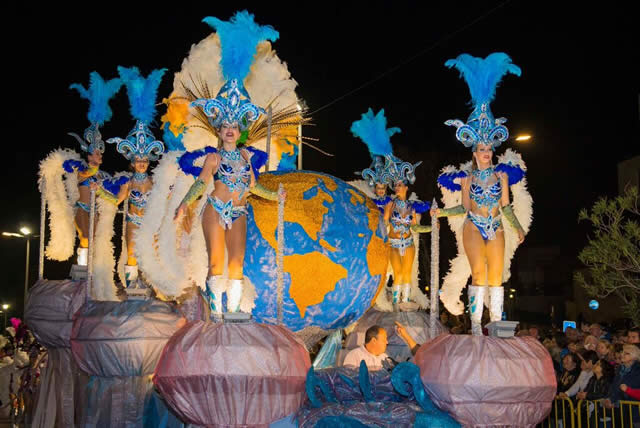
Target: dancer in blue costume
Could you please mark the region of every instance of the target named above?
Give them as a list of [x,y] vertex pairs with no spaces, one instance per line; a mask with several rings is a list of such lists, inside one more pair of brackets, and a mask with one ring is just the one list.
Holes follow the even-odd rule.
[[[90,207],[90,188],[92,184],[101,182],[111,177],[100,169],[105,146],[99,127],[112,118],[112,112],[108,104],[109,100],[118,92],[122,84],[121,80],[116,78],[105,82],[97,72],[91,72],[90,77],[90,83],[88,89],[79,84],[73,84],[69,87],[78,91],[81,97],[87,99],[90,103],[88,118],[91,124],[84,132],[84,139],[75,133],[70,133],[79,143],[81,148],[87,155],[87,162],[71,159],[65,161],[63,167],[66,173],[77,172],[79,197],[75,204],[75,223],[80,242],[77,252],[78,256],[77,265],[87,265],[88,255],[89,217]],[[98,192],[98,196],[106,196],[103,194]]]
[[[189,206],[204,193],[208,183],[213,179],[215,188],[207,198],[208,203],[203,214],[202,221],[209,260],[209,270],[206,284],[208,301],[212,312],[219,315],[223,312],[222,295],[226,290],[228,312],[239,311],[243,288],[243,268],[247,227],[247,197],[249,193],[272,200],[277,200],[277,194],[256,184],[258,170],[266,161],[266,153],[245,146],[251,125],[264,113],[264,109],[252,103],[243,83],[252,63],[258,43],[264,40],[276,41],[279,33],[270,26],[261,26],[255,23],[251,14],[244,11],[236,13],[228,23],[212,17],[203,20],[215,29],[220,38],[222,53],[220,62],[226,82],[214,99],[200,98],[192,102],[190,107],[208,118],[207,129],[215,133],[220,142],[218,149],[209,148],[200,174],[176,211],[176,220],[186,214]],[[225,253],[225,246],[228,254],[227,270],[229,282],[227,286],[223,278]]]
[[[375,184],[377,198],[373,199],[382,211],[385,224],[389,229],[388,234],[391,248],[390,259],[394,278],[392,292],[392,303],[409,302],[410,298],[412,270],[416,251],[412,232],[428,232],[431,228],[419,225],[417,215],[429,210],[430,204],[415,200],[407,200],[408,185],[415,182],[415,169],[421,162],[414,164],[404,162],[393,155],[390,139],[392,135],[400,132],[399,128],[386,128],[387,121],[382,109],[375,115],[370,108],[358,121],[353,122],[351,132],[366,144],[373,159],[373,163],[371,167],[364,170],[360,173],[372,188]],[[383,197],[378,195],[378,185],[390,186],[395,193],[393,198],[387,196]]]
[[110,138],[106,142],[116,144],[117,151],[130,161],[133,172],[120,181],[120,187],[115,201],[116,205],[128,198],[125,238],[127,261],[124,267],[124,275],[123,282],[130,287],[137,282],[138,274],[137,260],[135,254],[135,232],[141,225],[147,201],[153,185],[153,181],[147,173],[150,161],[157,161],[164,151],[164,142],[155,139],[150,129],[150,125],[156,113],[155,107],[158,87],[166,69],[158,69],[150,73],[148,77],[144,78],[136,67],[129,68],[118,67],[119,75],[126,87],[132,115],[137,122],[126,138]]
[[[512,227],[517,236],[509,256],[509,262],[516,246],[524,241],[525,230],[520,223],[510,202],[509,188],[524,178],[524,166],[520,158],[507,153],[514,162],[504,160],[497,167],[493,167],[493,154],[495,149],[508,139],[508,129],[503,125],[507,120],[503,118],[495,119],[489,105],[494,98],[496,88],[502,77],[509,73],[520,75],[521,71],[505,53],[494,53],[483,59],[464,54],[446,62],[446,67],[456,67],[469,85],[474,109],[466,123],[459,120],[447,120],[446,125],[457,127],[456,138],[473,152],[471,167],[463,167],[460,172],[447,171],[439,177],[438,181],[444,192],[461,192],[461,204],[434,211],[439,216],[465,216],[462,228],[462,242],[472,277],[472,284],[468,289],[473,334],[480,335],[483,307],[487,298],[491,301],[489,306],[491,321],[501,320],[503,310],[504,290],[502,286],[505,275],[505,227]],[[452,267],[443,284],[443,302],[452,313],[456,314],[457,310],[453,292],[447,292],[447,288],[455,281],[459,281],[464,274],[454,261]],[[530,222],[529,214],[526,224],[527,229]],[[504,226],[505,219],[511,226]],[[458,185],[452,180],[460,180]],[[451,222],[455,232],[459,232]]]

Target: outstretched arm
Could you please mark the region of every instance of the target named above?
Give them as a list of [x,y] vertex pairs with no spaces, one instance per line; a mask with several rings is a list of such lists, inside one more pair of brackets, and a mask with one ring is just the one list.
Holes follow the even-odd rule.
[[177,209],[173,220],[175,220],[184,215],[189,205],[202,196],[208,183],[211,179],[218,166],[218,154],[212,153],[207,155],[201,172],[199,176],[190,188]]

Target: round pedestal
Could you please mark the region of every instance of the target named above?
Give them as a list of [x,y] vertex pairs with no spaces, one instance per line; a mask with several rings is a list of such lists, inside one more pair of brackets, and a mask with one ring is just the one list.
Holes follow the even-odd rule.
[[556,390],[556,381],[551,357],[544,347],[535,339],[528,337],[503,339],[491,337],[464,335],[442,335],[421,347],[415,357],[415,362],[420,368],[421,379],[428,393],[436,405],[449,413],[464,426],[534,426],[548,415]]
[[89,302],[75,315],[71,339],[71,345],[74,358],[82,370],[89,374],[104,377],[131,376],[139,376],[152,374],[166,342],[186,322],[171,304],[150,299],[119,302]]
[[30,289],[25,312],[25,321],[39,342],[47,348],[69,348],[74,313],[86,302],[86,281],[60,280],[40,280]]
[[[431,340],[429,314],[425,312],[385,312],[374,309],[370,309],[358,322],[356,328],[347,336],[345,347],[348,350],[342,354],[346,354],[350,350],[358,347],[364,344],[366,330],[373,325],[377,325],[385,328],[388,338],[388,345],[386,353],[392,358],[399,362],[407,361],[412,356],[411,351],[404,340],[397,335],[396,330],[396,321],[406,327],[407,331],[414,339],[419,344],[423,344]],[[446,329],[436,319],[436,336],[446,332]]]
[[197,321],[188,324],[174,335],[166,345],[156,370],[154,382],[169,406],[184,421],[195,425],[210,426],[265,426],[297,411],[304,401],[306,374],[310,366],[310,358],[302,343],[286,327],[252,323],[226,324]]

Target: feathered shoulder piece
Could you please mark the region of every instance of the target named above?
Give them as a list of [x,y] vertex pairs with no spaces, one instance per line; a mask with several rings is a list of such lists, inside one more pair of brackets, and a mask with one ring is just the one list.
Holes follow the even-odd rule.
[[456,138],[466,146],[475,149],[477,144],[484,144],[489,145],[493,148],[497,147],[508,138],[508,130],[503,124],[507,120],[503,118],[495,119],[490,109],[490,103],[494,100],[496,89],[503,77],[507,74],[521,75],[521,70],[517,65],[513,64],[510,57],[504,53],[496,52],[483,59],[474,57],[468,54],[461,54],[457,58],[446,61],[445,66],[451,68],[456,68],[468,85],[471,96],[471,103],[474,109],[466,123],[458,119],[445,121],[446,125],[457,127]]
[[471,172],[471,161],[461,164],[459,168],[457,168],[452,165],[446,166],[438,177],[437,181],[439,186],[453,192],[459,191],[461,190],[461,186],[460,182],[462,178],[467,177]]
[[118,71],[121,79],[127,89],[131,113],[137,123],[126,138],[112,138],[106,141],[117,145],[117,151],[131,161],[137,158],[155,161],[165,151],[163,142],[155,139],[148,126],[154,118],[156,112],[155,108],[158,88],[166,69],[158,69],[151,72],[147,78],[143,77],[137,67],[126,68],[119,66]]
[[508,148],[502,155],[498,157],[498,164],[495,169],[496,172],[504,172],[508,177],[510,186],[519,183],[526,175],[527,168],[520,154]]
[[[202,171],[202,167],[195,165],[195,162],[199,159],[208,155],[209,154],[219,152],[216,148],[209,146],[202,149],[193,151],[187,151],[178,158],[178,164],[180,169],[186,174],[197,178]],[[251,166],[255,175],[256,179],[259,177],[259,169],[265,165],[267,161],[267,153],[255,148],[247,146],[243,148],[247,150],[252,154],[250,161]]]
[[79,142],[82,150],[88,153],[92,153],[96,150],[103,152],[105,147],[99,128],[112,117],[112,111],[109,105],[109,102],[122,86],[122,81],[118,77],[105,82],[105,80],[95,71],[90,73],[90,81],[87,89],[80,84],[74,83],[69,88],[77,90],[81,97],[89,101],[89,109],[87,117],[91,125],[84,132],[84,139],[73,133],[68,134],[72,136]]

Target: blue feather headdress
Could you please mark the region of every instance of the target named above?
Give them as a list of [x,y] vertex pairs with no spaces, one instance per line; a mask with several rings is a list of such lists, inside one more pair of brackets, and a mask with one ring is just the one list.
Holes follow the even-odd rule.
[[125,156],[128,160],[133,161],[137,158],[153,161],[158,159],[164,151],[164,146],[163,142],[155,139],[148,126],[156,114],[155,107],[158,88],[166,69],[158,69],[151,72],[147,78],[143,77],[137,67],[126,68],[119,66],[118,71],[122,80],[126,87],[129,100],[131,114],[137,122],[133,129],[125,139],[119,138],[110,138],[107,143],[117,143],[117,151]]
[[460,120],[446,120],[445,125],[457,127],[456,138],[467,147],[471,147],[474,152],[478,144],[490,145],[494,149],[507,140],[509,135],[508,130],[504,125],[506,118],[495,119],[490,109],[490,104],[495,97],[495,91],[502,78],[509,73],[519,76],[521,75],[521,69],[511,62],[511,58],[507,54],[498,52],[490,55],[485,59],[477,58],[467,54],[461,54],[455,59],[451,59],[444,63],[446,67],[458,69],[468,86],[471,94],[471,99],[474,109],[468,119],[466,124]]
[[402,161],[393,155],[390,137],[402,131],[398,127],[386,128],[387,121],[382,108],[376,115],[370,107],[367,112],[362,115],[361,119],[352,123],[351,130],[352,134],[362,140],[367,146],[373,161],[370,167],[356,173],[364,178],[372,188],[376,184],[386,184],[392,187],[397,181],[414,184],[415,180],[415,169],[421,162],[414,164]]
[[198,99],[192,102],[191,106],[201,107],[214,128],[219,129],[223,123],[232,124],[238,124],[241,131],[246,130],[265,110],[251,103],[250,97],[244,86],[243,82],[248,74],[255,55],[258,44],[264,40],[275,41],[279,38],[278,32],[270,26],[261,26],[254,22],[254,16],[246,11],[237,12],[227,23],[211,16],[202,20],[215,29],[220,39],[221,47],[221,57],[220,64],[222,68],[223,77],[227,80],[214,99]]
[[88,89],[86,89],[80,84],[74,84],[70,85],[70,89],[74,89],[78,91],[81,97],[88,100],[90,105],[87,117],[91,124],[84,132],[84,139],[73,133],[68,133],[79,141],[82,150],[90,154],[97,150],[104,153],[105,146],[99,128],[112,117],[112,111],[108,103],[111,98],[118,92],[122,85],[121,79],[115,78],[105,82],[103,78],[95,71],[90,74],[90,80]]

